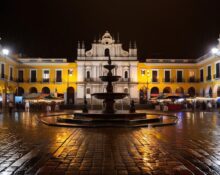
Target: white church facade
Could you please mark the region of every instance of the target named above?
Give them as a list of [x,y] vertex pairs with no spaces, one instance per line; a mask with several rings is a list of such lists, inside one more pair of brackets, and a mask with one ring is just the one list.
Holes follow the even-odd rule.
[[103,66],[107,63],[108,58],[108,54],[110,54],[112,60],[112,64],[116,65],[116,67],[113,71],[113,74],[116,75],[121,76],[120,80],[114,84],[114,92],[125,92],[130,94],[130,96],[123,100],[129,104],[130,98],[138,100],[139,96],[138,90],[138,86],[137,67],[138,65],[136,44],[131,45],[130,43],[128,51],[125,51],[122,46],[118,39],[117,41],[112,37],[107,30],[104,35],[97,42],[95,39],[90,50],[85,50],[84,42],[78,43],[77,56],[77,61],[76,59],[77,67],[77,72],[78,72],[77,76],[76,103],[82,103],[84,97],[93,101],[93,103],[100,103],[91,97],[93,93],[101,92],[105,92],[105,88],[106,84],[100,80],[99,76],[106,75],[107,70],[105,70]]

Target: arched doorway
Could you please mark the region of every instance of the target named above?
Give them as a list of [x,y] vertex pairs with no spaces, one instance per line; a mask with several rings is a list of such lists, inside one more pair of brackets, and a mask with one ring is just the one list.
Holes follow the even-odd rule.
[[188,93],[190,97],[194,97],[196,93],[195,88],[194,87],[190,87],[188,90]]
[[90,77],[90,71],[87,71],[86,74],[87,79],[91,78]]
[[110,54],[110,52],[108,48],[106,48],[105,51],[105,57],[108,57]]
[[67,90],[67,104],[74,104],[74,88],[72,87],[68,87]]
[[220,97],[220,86],[218,86],[217,91],[217,96]]
[[202,96],[205,97],[205,89],[202,89]]
[[172,92],[170,87],[165,87],[163,90],[163,92],[164,94],[169,93],[171,93]]
[[38,93],[37,88],[36,87],[32,87],[29,89],[29,93]]
[[213,97],[213,91],[211,87],[209,89],[209,97]]
[[125,71],[124,74],[124,78],[127,79],[128,77],[128,71]]
[[176,90],[176,93],[179,94],[184,94],[184,89],[182,87],[178,87]]
[[141,88],[139,92],[140,102],[142,104],[146,103],[148,99],[147,89],[148,88],[144,87],[142,88]]
[[157,87],[153,87],[151,90],[151,97],[157,97],[159,94],[159,88]]
[[16,94],[14,95],[19,96],[23,96],[24,92],[24,89],[22,87],[18,87],[16,91]]
[[42,93],[45,94],[50,94],[50,89],[47,87],[43,87],[42,89]]

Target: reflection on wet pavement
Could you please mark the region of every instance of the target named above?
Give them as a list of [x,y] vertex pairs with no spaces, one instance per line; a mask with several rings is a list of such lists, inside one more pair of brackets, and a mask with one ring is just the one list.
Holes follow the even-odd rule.
[[16,113],[11,116],[0,114],[0,174],[83,174],[112,174],[110,175],[142,174],[220,174],[220,119],[217,113],[206,112],[196,113],[180,113],[175,114],[179,117],[178,125],[152,128],[74,128],[50,127],[36,121],[36,114],[20,113]]

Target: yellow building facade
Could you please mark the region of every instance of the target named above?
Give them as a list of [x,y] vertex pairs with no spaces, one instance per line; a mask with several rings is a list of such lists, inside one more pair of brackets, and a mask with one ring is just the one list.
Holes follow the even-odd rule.
[[[146,59],[146,61],[137,63],[137,82],[132,82],[137,84],[136,94],[138,94],[140,102],[163,94],[187,94],[191,96],[220,97],[220,43],[217,47],[217,52],[208,54],[198,59]],[[77,84],[82,83],[82,80],[78,80],[78,77],[83,77],[79,74],[85,74],[85,72],[79,72],[77,68],[78,67],[77,62],[68,62],[66,58],[21,58],[8,56],[1,54],[0,57],[0,88],[1,100],[3,104],[8,100],[13,100],[14,96],[27,96],[31,94],[49,94],[59,96],[65,99],[65,102],[72,104],[76,102],[77,90]]]

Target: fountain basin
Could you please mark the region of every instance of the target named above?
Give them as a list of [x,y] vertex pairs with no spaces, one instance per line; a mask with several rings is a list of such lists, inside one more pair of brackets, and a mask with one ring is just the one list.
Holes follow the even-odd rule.
[[109,70],[111,70],[115,68],[117,66],[113,65],[104,65],[104,69],[105,68]]
[[100,76],[100,79],[105,82],[114,82],[118,81],[121,77],[122,76]]
[[93,93],[92,96],[96,97],[98,99],[103,99],[101,100],[106,99],[122,99],[126,97],[127,96],[129,95],[126,93]]
[[40,121],[47,125],[54,126],[75,127],[129,127],[146,127],[150,126],[151,127],[160,126],[175,125],[178,120],[179,119],[175,116],[164,114],[148,114],[144,113],[144,111],[140,113],[135,113],[131,114],[127,112],[123,111],[117,111],[117,117],[109,113],[109,117],[104,117],[103,119],[102,113],[99,111],[91,111],[87,114],[78,112],[74,113],[59,113],[43,115],[39,115],[38,118]]

